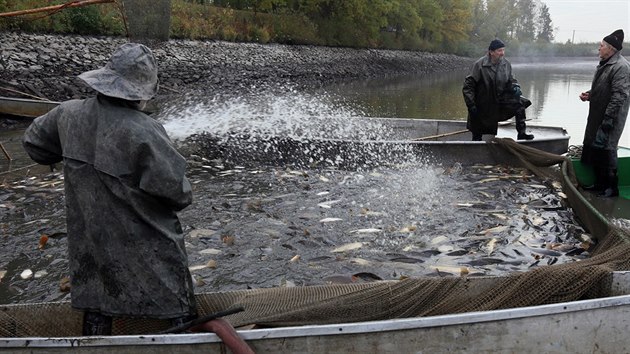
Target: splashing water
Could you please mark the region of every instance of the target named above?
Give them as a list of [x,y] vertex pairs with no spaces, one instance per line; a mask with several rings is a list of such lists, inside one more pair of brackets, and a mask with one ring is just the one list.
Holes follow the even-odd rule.
[[360,109],[348,107],[343,104],[333,103],[334,97],[327,94],[311,95],[292,90],[282,93],[267,92],[249,96],[233,97],[215,96],[203,101],[194,97],[169,108],[162,114],[165,128],[173,139],[181,140],[195,134],[210,133],[220,136],[226,136],[245,133],[260,137],[265,136],[284,136],[299,140],[313,139],[314,138],[372,140],[394,135],[384,126],[376,122],[366,125],[364,121],[359,122],[353,119],[365,115]]
[[288,164],[305,167],[328,166],[357,168],[381,165],[385,163],[418,162],[418,154],[405,144],[391,144],[396,135],[392,129],[377,119],[361,119],[364,115],[361,109],[334,102],[336,97],[326,94],[313,95],[290,89],[281,93],[271,91],[239,97],[226,97],[218,96],[208,99],[190,98],[164,111],[160,118],[172,138],[184,145],[195,145],[194,152],[208,158],[219,158],[238,164],[257,163]]

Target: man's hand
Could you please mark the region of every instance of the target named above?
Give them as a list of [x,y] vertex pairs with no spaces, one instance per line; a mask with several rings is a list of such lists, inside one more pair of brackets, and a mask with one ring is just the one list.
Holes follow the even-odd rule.
[[612,131],[614,127],[613,123],[613,119],[607,116],[606,116],[602,122],[601,125],[601,129],[604,133],[608,133]]
[[516,97],[520,97],[522,94],[521,88],[520,85],[516,84],[513,85],[513,90],[514,94]]
[[473,106],[468,107],[468,111],[471,118],[476,118],[478,113],[477,107],[475,105],[471,105]]
[[602,131],[602,129],[598,129],[595,139],[592,145],[596,148],[603,149],[605,148],[607,144],[608,138],[607,134]]
[[589,101],[590,99],[590,93],[588,92],[582,92],[579,96],[580,100],[584,102],[585,101]]

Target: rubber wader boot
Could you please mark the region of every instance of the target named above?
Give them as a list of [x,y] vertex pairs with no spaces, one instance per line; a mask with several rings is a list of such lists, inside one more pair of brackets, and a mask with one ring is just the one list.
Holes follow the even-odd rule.
[[594,168],[595,181],[593,185],[583,186],[582,189],[588,191],[595,191],[599,192],[605,190],[606,188],[606,181],[607,177],[606,172],[601,170],[602,169]]
[[532,140],[534,139],[534,135],[533,134],[529,134],[522,132],[524,133],[518,133],[517,140]]
[[534,139],[534,135],[526,133],[526,122],[525,124],[526,117],[525,112],[525,108],[521,107],[517,111],[515,115],[516,127],[517,133],[518,131],[517,140],[530,140]]
[[97,312],[88,312],[90,311],[84,313],[83,322],[83,335],[86,336],[107,336],[111,335],[112,329],[112,316],[107,316]]
[[616,169],[611,170],[607,170],[604,172],[606,175],[606,182],[605,189],[598,196],[609,198],[607,197],[615,197],[619,195],[618,184],[618,177],[616,173]]

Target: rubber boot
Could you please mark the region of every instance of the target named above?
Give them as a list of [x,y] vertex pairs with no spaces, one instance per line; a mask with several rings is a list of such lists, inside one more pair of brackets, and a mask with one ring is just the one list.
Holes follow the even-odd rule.
[[518,133],[517,136],[517,140],[530,140],[534,139],[534,135],[526,133],[526,125],[525,120],[526,122],[525,108],[521,107],[516,111],[515,117],[516,129]]
[[97,312],[88,312],[90,311],[84,313],[83,322],[83,336],[107,336],[111,335],[112,329],[112,316],[107,316]]
[[472,141],[482,141],[482,134],[472,133]]
[[598,168],[594,168],[595,181],[594,184],[582,187],[583,190],[600,192],[605,190],[606,189],[607,179],[606,171]]
[[603,197],[607,198],[610,197],[615,197],[619,195],[618,184],[618,178],[616,169],[605,170],[606,178],[606,182],[605,189],[598,196]]

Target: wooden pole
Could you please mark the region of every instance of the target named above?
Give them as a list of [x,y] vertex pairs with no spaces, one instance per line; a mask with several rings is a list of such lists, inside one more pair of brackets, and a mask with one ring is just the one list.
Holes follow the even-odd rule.
[[112,3],[116,0],[81,0],[77,1],[73,1],[65,4],[45,7],[33,9],[16,11],[3,13],[0,13],[0,17],[10,17],[26,15],[43,12],[47,12],[56,11],[65,8],[69,8],[78,7],[96,4]]
[[31,95],[27,93],[12,89],[4,87],[0,87],[0,90],[4,90],[10,92],[26,96],[35,99],[43,101],[51,102],[50,100],[37,96]]
[[[440,138],[443,137],[455,135],[465,133],[470,131],[467,129],[463,129],[465,130],[460,130],[441,134],[416,138],[412,139],[412,141],[421,141]],[[510,121],[506,121],[504,122],[499,122],[498,124],[499,126],[503,126],[511,124],[515,124],[515,122]],[[526,121],[527,121],[531,119],[526,119]]]
[[0,144],[0,148],[6,157],[9,162],[13,160],[12,159],[10,155],[7,150],[6,150],[2,144],[1,142]]

